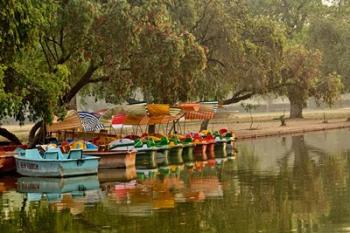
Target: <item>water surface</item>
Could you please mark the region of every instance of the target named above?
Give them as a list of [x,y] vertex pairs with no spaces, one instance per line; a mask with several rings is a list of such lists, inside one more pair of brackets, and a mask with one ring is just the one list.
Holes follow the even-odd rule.
[[210,233],[281,232],[350,232],[350,130],[336,130],[295,136],[278,137],[239,142],[239,153],[234,159],[203,162],[197,162],[192,166],[172,166],[167,169],[144,171],[134,169],[122,170],[103,170],[96,176],[79,177],[60,179],[50,179],[7,176],[0,177],[0,232],[126,232],[130,233],[167,232],[206,232]]

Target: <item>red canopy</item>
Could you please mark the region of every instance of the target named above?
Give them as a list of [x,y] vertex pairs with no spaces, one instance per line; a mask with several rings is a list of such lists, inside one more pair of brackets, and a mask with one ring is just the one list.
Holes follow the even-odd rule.
[[114,115],[112,118],[112,125],[121,124],[123,124],[125,121],[127,116],[126,115],[121,113],[122,114]]

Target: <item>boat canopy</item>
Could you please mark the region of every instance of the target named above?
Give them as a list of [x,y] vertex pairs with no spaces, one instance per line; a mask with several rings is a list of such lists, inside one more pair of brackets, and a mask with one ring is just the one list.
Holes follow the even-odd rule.
[[137,106],[133,105],[130,105],[124,108],[123,111],[112,117],[112,125],[147,125],[162,124],[166,124],[170,122],[178,119],[182,117],[183,115],[182,109],[178,108],[173,108],[166,104],[138,104]]
[[85,112],[79,112],[72,110],[67,112],[67,114],[63,121],[59,121],[57,117],[54,118],[56,118],[52,124],[47,125],[47,131],[49,132],[53,132],[69,130],[75,130],[85,132],[91,132],[99,130],[104,128],[103,124],[99,121],[99,115],[93,113]]
[[143,104],[129,105],[125,107],[116,115],[112,116],[112,125],[118,126],[127,125],[145,125],[166,124],[170,122],[175,121],[183,117],[188,120],[200,120],[213,119],[217,108],[218,102],[203,102],[199,103],[181,103],[175,106],[176,107],[171,107],[167,104]]
[[217,101],[213,101],[213,102],[190,103],[182,103],[177,105],[177,107],[181,109],[185,112],[184,116],[186,120],[208,120],[213,119],[218,106],[218,102]]

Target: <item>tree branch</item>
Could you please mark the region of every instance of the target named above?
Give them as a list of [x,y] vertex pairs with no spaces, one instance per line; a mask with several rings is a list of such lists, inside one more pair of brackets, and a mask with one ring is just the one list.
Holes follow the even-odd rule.
[[52,71],[52,66],[49,59],[48,55],[45,48],[44,47],[43,43],[42,45],[42,40],[40,37],[39,42],[39,43],[41,47],[45,57],[46,61],[48,65],[49,71]]
[[10,132],[6,129],[4,128],[0,128],[0,136],[2,136],[6,138],[17,145],[22,145],[21,141],[19,140],[17,136]]
[[212,1],[213,0],[209,0],[206,4],[205,9],[204,9],[202,14],[200,18],[195,24],[192,28],[191,31],[192,32],[196,29],[205,17],[206,16],[206,12],[208,8]]
[[216,59],[212,58],[208,58],[207,61],[210,62],[217,63],[223,67],[224,68],[225,68],[225,64],[222,62]]
[[57,60],[57,56],[56,58],[55,56],[51,50],[49,45],[48,42],[47,38],[44,38],[44,41],[47,49],[51,55],[54,60]]
[[224,105],[226,105],[241,102],[239,101],[245,100],[250,98],[254,95],[256,94],[256,93],[252,91],[253,92],[249,92],[245,94],[234,94],[232,98],[224,100],[222,103]]
[[110,76],[101,76],[101,77],[90,80],[89,83],[96,83],[108,81],[110,80]]
[[69,103],[74,96],[86,85],[89,84],[94,73],[99,67],[98,65],[94,65],[92,61],[91,61],[89,66],[85,73],[84,74],[76,84],[64,95],[61,101],[62,106],[63,105]]

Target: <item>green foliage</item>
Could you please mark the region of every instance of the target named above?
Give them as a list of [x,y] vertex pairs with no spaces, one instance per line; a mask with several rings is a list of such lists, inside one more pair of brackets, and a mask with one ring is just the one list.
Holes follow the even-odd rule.
[[139,37],[139,46],[135,53],[138,54],[131,62],[131,70],[130,72],[138,87],[140,87],[146,98],[149,102],[166,103],[174,103],[179,100],[186,101],[193,98],[195,90],[192,85],[204,69],[206,62],[206,58],[204,50],[195,40],[194,36],[188,32],[178,33],[173,29],[172,23],[166,9],[160,5],[147,9],[147,21],[140,32]]
[[320,80],[316,87],[314,95],[316,99],[316,101],[319,105],[322,102],[327,104],[331,107],[340,96],[340,93],[342,93],[344,88],[344,85],[343,85],[341,76],[334,72],[333,72],[322,78],[324,79]]
[[[291,108],[299,108],[297,115],[301,117],[303,107],[305,107],[306,99],[311,96],[315,97],[317,103],[324,102],[331,106],[339,95],[343,87],[340,77],[336,73],[342,75],[347,74],[348,67],[346,61],[346,37],[340,35],[347,31],[344,27],[338,26],[346,24],[346,14],[341,14],[337,11],[334,15],[338,16],[335,21],[332,13],[334,8],[338,8],[336,5],[329,7],[319,0],[294,0],[290,1],[278,0],[263,0],[259,1],[248,1],[248,5],[253,13],[258,14],[267,15],[283,24],[285,28],[288,41],[288,45],[285,49],[284,67],[282,71],[281,90],[278,86],[277,92],[283,95],[287,95],[291,103]],[[344,4],[340,4],[344,10],[346,8]],[[318,49],[316,53],[312,51]]]
[[31,59],[37,55],[34,53],[30,53],[22,56],[16,59],[13,64],[6,69],[4,79],[4,90],[8,99],[0,102],[0,119],[6,116],[10,116],[21,122],[23,122],[27,116],[29,120],[34,121],[38,119],[43,119],[50,122],[52,116],[57,110],[59,97],[66,88],[66,80],[68,73],[67,69],[64,65],[57,66],[57,71],[55,74],[47,72],[42,69],[43,63],[38,59]]
[[309,50],[302,46],[294,46],[286,49],[285,60],[285,64],[283,72],[283,79],[286,95],[291,99],[295,99],[304,103],[311,94],[315,92],[316,85],[321,76],[320,68],[321,62],[321,53],[318,51],[313,51]]
[[336,71],[342,77],[346,90],[349,90],[350,84],[350,69],[349,65],[350,59],[350,46],[349,42],[350,34],[350,20],[349,16],[350,8],[350,4],[347,0],[343,2],[345,3],[339,6],[335,5],[326,9],[327,10],[325,16],[311,21],[310,27],[308,31],[309,34],[308,41],[310,47],[318,49],[323,53],[323,59],[322,70],[325,75]]
[[292,46],[286,50],[285,57],[285,65],[283,71],[283,88],[280,89],[280,94],[286,94],[292,104],[303,108],[306,104],[306,100],[310,97],[315,97],[317,103],[324,102],[330,105],[332,105],[339,96],[342,90],[343,86],[339,75],[332,73],[324,77],[320,69],[322,56],[320,52],[307,49],[302,46]]
[[293,40],[297,40],[300,44],[304,42],[297,39],[302,38],[308,23],[311,18],[319,16],[325,6],[323,4],[321,0],[288,0],[290,1],[282,0],[248,0],[248,5],[251,10],[253,14],[258,14],[267,15],[280,22],[284,25],[286,29],[286,33],[289,39]]
[[285,36],[282,27],[276,22],[267,17],[261,16],[255,16],[250,13],[245,1],[236,1],[208,0],[204,1],[194,0],[182,0],[174,2],[171,8],[175,19],[180,27],[194,34],[199,44],[207,49],[207,68],[204,70],[203,77],[195,83],[198,97],[203,100],[208,99],[215,99],[222,100],[226,98],[229,93],[233,94],[233,102],[247,94],[251,95],[255,94],[268,92],[271,88],[273,83],[279,79],[283,48],[285,41]]
[[32,45],[37,37],[38,35],[38,25],[42,24],[43,17],[42,19],[43,10],[45,7],[45,3],[41,3],[41,1],[29,0],[1,0],[0,3],[1,14],[0,15],[0,63],[10,63],[16,54],[20,50]]
[[47,15],[55,4],[49,1],[44,2],[38,1],[0,1],[0,7],[1,11],[0,18],[0,23],[1,27],[0,32],[0,120],[5,117],[10,116],[21,122],[25,120],[26,116],[31,120],[36,120],[40,118],[50,121],[53,113],[57,108],[57,103],[58,97],[65,88],[65,78],[67,74],[66,68],[62,66],[56,66],[57,72],[54,74],[49,73],[43,67],[41,56],[37,48],[37,41],[41,33],[40,29],[47,23]]
[[[348,34],[341,32],[340,28],[346,28],[346,22],[341,23],[338,17],[332,14],[322,20],[336,20],[337,24],[329,23],[325,31],[336,31],[335,39],[339,42],[331,51],[332,55],[342,55],[344,59],[336,62],[332,61],[331,56],[324,56],[327,62],[321,63],[321,54],[301,47],[307,38],[324,53],[329,46],[331,38],[319,39],[314,35],[325,29],[312,20],[320,12],[323,17],[328,8],[324,7],[319,0],[300,1],[264,0],[259,1],[189,0],[170,1],[166,0],[134,1],[122,0],[100,1],[89,0],[55,1],[32,1],[0,1],[3,11],[0,17],[0,23],[3,27],[0,32],[0,90],[0,119],[7,116],[14,116],[18,121],[23,121],[26,115],[31,120],[42,118],[50,122],[52,114],[58,114],[68,107],[69,103],[78,93],[104,99],[108,102],[119,103],[131,96],[136,90],[140,90],[148,102],[169,103],[184,101],[217,99],[226,104],[238,102],[254,95],[276,92],[298,100],[299,105],[303,105],[308,97],[313,96],[318,100],[332,105],[342,88],[339,75],[347,77],[347,58],[346,45],[340,46],[341,41],[344,45]],[[232,94],[232,98],[225,100],[228,94]]]

